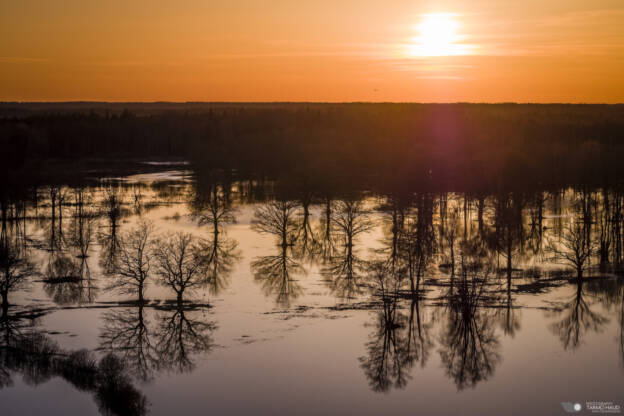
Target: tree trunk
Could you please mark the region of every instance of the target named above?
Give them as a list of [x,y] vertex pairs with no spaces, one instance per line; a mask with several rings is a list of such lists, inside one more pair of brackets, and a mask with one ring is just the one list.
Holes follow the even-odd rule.
[[141,282],[140,281],[138,290],[139,300],[139,304],[142,305],[143,305],[144,301],[143,292],[143,282]]
[[6,316],[8,309],[9,305],[8,300],[8,291],[2,291],[1,295],[2,297],[2,311],[4,316]]

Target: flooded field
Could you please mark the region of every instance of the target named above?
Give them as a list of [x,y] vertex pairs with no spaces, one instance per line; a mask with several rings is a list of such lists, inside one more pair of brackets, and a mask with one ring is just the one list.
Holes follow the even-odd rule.
[[561,402],[619,401],[624,377],[624,280],[621,275],[623,194],[612,189],[562,189],[554,191],[467,194],[448,192],[381,193],[364,189],[344,193],[302,186],[284,188],[274,181],[234,178],[222,174],[200,178],[189,164],[147,163],[126,175],[87,175],[71,184],[43,184],[3,210],[3,267],[11,268],[16,283],[9,288],[1,322],[0,393],[3,415],[172,414],[183,408],[185,414],[440,414],[564,414]]

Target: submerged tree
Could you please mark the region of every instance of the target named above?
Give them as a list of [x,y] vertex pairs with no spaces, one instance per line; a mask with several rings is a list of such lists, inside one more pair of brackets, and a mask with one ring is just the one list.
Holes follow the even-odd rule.
[[70,240],[71,244],[78,253],[77,256],[84,259],[89,256],[89,251],[93,236],[95,219],[93,214],[84,211],[80,216],[76,216],[71,224],[70,231]]
[[333,255],[322,268],[321,273],[326,276],[330,284],[331,289],[340,296],[349,300],[362,292],[363,274],[366,264],[362,259],[358,257],[355,245],[358,236],[372,229],[375,224],[370,220],[368,211],[364,209],[362,201],[342,200],[334,203],[331,221],[333,236],[338,243]]
[[332,214],[332,222],[333,232],[342,240],[344,247],[353,247],[355,239],[361,234],[369,231],[374,227],[374,223],[370,219],[368,211],[364,209],[362,201],[348,200],[336,201]]
[[109,287],[118,289],[124,293],[133,294],[137,294],[139,303],[143,303],[144,299],[144,291],[149,277],[152,253],[152,245],[151,236],[154,230],[153,224],[149,222],[141,221],[136,228],[130,230],[122,235],[119,240],[119,246],[117,262],[117,266],[115,270],[116,279],[111,283]]
[[592,239],[587,237],[587,231],[582,221],[574,221],[568,225],[563,235],[556,241],[551,239],[549,242],[549,249],[554,255],[555,259],[573,266],[576,270],[578,279],[582,279],[584,271],[594,251],[594,245]]
[[164,238],[157,241],[154,251],[154,255],[156,266],[156,273],[159,278],[160,284],[170,287],[176,294],[178,305],[183,302],[184,293],[193,290],[199,286],[205,284],[205,278],[207,262],[201,246],[198,240],[190,234],[180,233],[170,234]]
[[198,219],[199,226],[208,225],[213,233],[210,241],[202,245],[208,267],[206,271],[206,281],[212,293],[217,294],[228,284],[228,278],[240,257],[236,241],[227,237],[222,229],[227,224],[235,223],[236,219],[234,215],[236,211],[231,205],[225,192],[219,190],[218,186],[212,185],[206,194],[199,194],[191,207],[194,211],[193,216]]
[[410,285],[410,291],[412,296],[416,296],[420,290],[420,283],[431,264],[435,255],[436,239],[435,233],[431,216],[423,213],[420,208],[417,215],[406,218],[404,229],[399,238],[399,246],[405,262]]
[[293,245],[297,234],[297,225],[294,214],[298,209],[298,204],[293,201],[273,201],[258,208],[254,213],[254,217],[252,221],[252,228],[257,232],[274,235],[279,239],[279,243],[283,246]]
[[235,210],[231,205],[223,192],[220,192],[218,186],[212,186],[206,197],[198,199],[195,203],[193,216],[197,218],[200,226],[207,225],[211,227],[214,234],[219,234],[220,228],[224,225],[235,222]]

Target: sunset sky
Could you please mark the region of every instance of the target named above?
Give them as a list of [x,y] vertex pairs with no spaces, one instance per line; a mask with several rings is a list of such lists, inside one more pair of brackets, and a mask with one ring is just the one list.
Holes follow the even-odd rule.
[[0,101],[56,101],[79,100],[120,101],[336,101],[495,102],[624,102],[624,0],[477,0],[473,1],[359,0],[274,1],[258,0],[218,1],[118,0],[98,1],[86,0],[9,0],[0,2]]

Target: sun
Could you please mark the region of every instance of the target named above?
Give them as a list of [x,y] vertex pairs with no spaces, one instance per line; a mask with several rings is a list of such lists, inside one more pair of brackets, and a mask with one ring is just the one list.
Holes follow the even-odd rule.
[[466,55],[470,54],[473,46],[460,43],[466,37],[459,34],[460,25],[458,21],[458,15],[451,13],[433,13],[421,15],[421,21],[417,24],[416,29],[419,35],[413,38],[411,42],[408,46],[408,53],[413,56],[449,56]]

